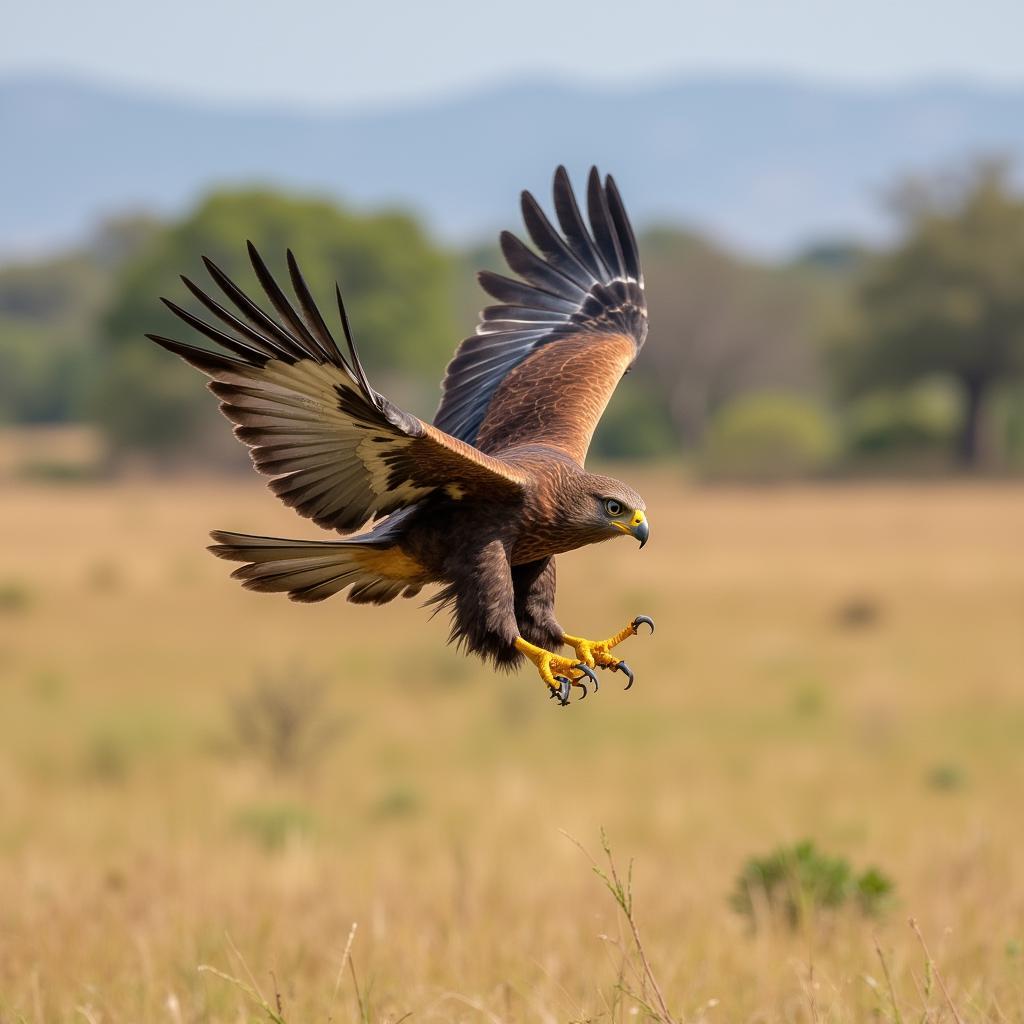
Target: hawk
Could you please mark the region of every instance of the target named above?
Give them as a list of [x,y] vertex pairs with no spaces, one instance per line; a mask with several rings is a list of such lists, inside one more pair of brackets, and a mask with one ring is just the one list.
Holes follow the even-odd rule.
[[[484,308],[475,334],[461,343],[445,372],[439,409],[430,424],[400,409],[371,386],[357,353],[339,288],[335,290],[345,348],[340,347],[315,302],[290,249],[286,257],[293,299],[280,286],[251,242],[248,248],[255,274],[274,312],[263,309],[208,258],[204,264],[230,307],[183,276],[185,286],[214,320],[203,318],[165,298],[164,302],[179,319],[217,346],[216,351],[151,333],[147,337],[206,374],[223,413],[280,500],[320,526],[346,536],[375,521],[370,530],[341,540],[307,541],[213,531],[213,554],[243,564],[231,574],[251,590],[286,593],[299,602],[317,602],[346,590],[349,602],[382,604],[418,594],[429,583],[443,586],[430,603],[451,610],[451,640],[503,669],[531,661],[552,696],[565,706],[572,688],[598,682],[595,667],[622,672],[632,686],[633,672],[610,652],[652,619],[639,615],[613,637],[597,642],[563,632],[554,614],[556,555],[627,534],[644,546],[650,533],[644,500],[625,482],[585,471],[584,463],[593,432],[619,380],[631,368],[647,334],[647,311],[637,243],[615,182],[590,169],[584,220],[564,166],[554,176],[555,227],[530,192],[521,195],[522,214],[533,248],[508,231],[499,240],[513,278],[483,270],[479,283],[498,303]],[[556,652],[572,646],[573,658]]]

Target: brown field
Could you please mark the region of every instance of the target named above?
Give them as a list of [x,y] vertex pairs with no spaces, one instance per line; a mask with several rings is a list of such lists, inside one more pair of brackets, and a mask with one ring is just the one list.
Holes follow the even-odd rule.
[[[694,490],[662,474],[622,472],[646,493],[653,539],[642,553],[625,540],[562,558],[559,619],[572,631],[605,636],[640,611],[656,617],[658,633],[628,642],[637,686],[623,694],[620,677],[604,675],[601,693],[563,710],[548,701],[536,676],[498,677],[444,647],[447,625],[408,601],[377,610],[334,601],[313,608],[243,591],[202,548],[209,527],[314,536],[256,482],[0,487],[0,1021],[221,1022],[262,1019],[241,989],[198,965],[256,979],[270,1001],[276,979],[287,1024],[335,1021],[636,1021],[645,1012],[616,989],[628,936],[611,898],[563,830],[597,853],[603,825],[621,865],[634,858],[635,911],[651,966],[678,1021],[941,1021],[1024,1020],[1024,488],[992,485],[875,486],[766,490]],[[896,902],[877,920],[846,910],[794,931],[764,915],[756,931],[728,905],[745,858],[806,837],[859,868],[874,863],[896,881]],[[330,680],[320,718],[338,726],[322,757],[282,772],[235,732],[231,705],[262,673]],[[349,970],[337,977],[353,921],[359,924],[352,949],[362,1009]],[[907,918],[916,918],[934,960],[930,966]],[[640,988],[629,954],[624,984]]]

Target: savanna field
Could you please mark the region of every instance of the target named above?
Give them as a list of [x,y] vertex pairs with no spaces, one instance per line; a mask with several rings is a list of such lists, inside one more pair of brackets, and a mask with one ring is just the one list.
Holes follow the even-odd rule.
[[[283,1021],[559,1022],[640,1020],[657,1002],[620,909],[569,834],[600,860],[602,827],[623,875],[633,859],[633,911],[650,968],[676,1021],[1024,1021],[1024,486],[1005,484],[870,484],[768,489],[695,488],[673,470],[614,468],[646,496],[653,532],[645,551],[626,539],[561,558],[558,616],[568,631],[602,638],[640,612],[656,618],[657,634],[629,640],[623,651],[638,679],[626,694],[620,676],[603,674],[601,691],[563,710],[550,701],[533,671],[502,678],[445,647],[447,623],[405,600],[378,610],[334,600],[312,607],[242,590],[204,549],[209,528],[316,537],[255,480],[47,485],[3,482],[0,517],[0,1021],[237,1022],[268,1018],[239,985],[199,966],[208,965],[260,990]],[[874,865],[895,887],[872,916],[853,903],[789,918],[760,903],[744,916],[730,901],[746,861],[805,839],[860,871]],[[275,746],[260,729],[263,701],[277,702],[270,718],[299,739]]]

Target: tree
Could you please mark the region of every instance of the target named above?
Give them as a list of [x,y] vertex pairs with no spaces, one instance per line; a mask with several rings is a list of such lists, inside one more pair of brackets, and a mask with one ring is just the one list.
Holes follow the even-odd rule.
[[986,419],[992,397],[1000,385],[1024,376],[1024,201],[1011,192],[1006,164],[988,160],[973,167],[966,175],[943,181],[906,183],[896,194],[893,205],[905,228],[901,243],[870,261],[859,291],[859,327],[839,348],[837,367],[841,383],[848,394],[904,387],[929,377],[944,376],[955,381],[961,393],[963,409],[956,451],[961,464],[974,468],[986,459]]
[[720,408],[740,395],[766,390],[813,394],[820,389],[819,354],[814,346],[826,317],[831,317],[844,292],[844,281],[810,266],[771,267],[744,261],[698,236],[675,229],[662,228],[645,232],[641,241],[651,319],[650,334],[636,372],[660,403],[667,407],[680,442],[687,447],[699,447],[708,424]]
[[163,295],[208,317],[178,279],[181,272],[217,295],[200,258],[207,255],[254,297],[262,295],[248,261],[245,241],[252,240],[280,280],[288,281],[283,254],[291,247],[329,323],[336,322],[334,283],[340,283],[362,358],[369,371],[436,381],[458,335],[451,321],[449,258],[432,244],[413,218],[397,211],[360,215],[323,200],[293,197],[265,190],[220,191],[208,197],[187,218],[159,233],[139,259],[126,266],[115,283],[114,296],[102,324],[106,357],[96,416],[116,448],[172,452],[201,436],[215,406],[197,383],[194,372],[143,339],[145,331],[180,337],[190,332],[157,301]]
[[37,262],[0,267],[0,422],[39,423],[63,422],[82,416],[89,372],[92,364],[92,326],[109,292],[109,276],[86,249]]
[[43,260],[0,267],[0,422],[51,423],[82,419],[97,371],[96,348],[96,323],[109,300],[116,272],[145,248],[158,229],[158,223],[145,215],[125,215],[103,221],[81,246]]

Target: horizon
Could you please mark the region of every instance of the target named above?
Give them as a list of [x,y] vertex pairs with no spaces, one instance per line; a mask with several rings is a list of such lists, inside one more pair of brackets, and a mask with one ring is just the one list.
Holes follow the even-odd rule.
[[374,100],[327,102],[301,99],[277,100],[255,96],[244,97],[200,96],[187,89],[176,89],[153,83],[138,84],[99,72],[41,68],[31,69],[0,69],[0,86],[23,83],[64,85],[94,92],[228,113],[297,114],[312,116],[339,116],[384,115],[478,100],[528,83],[533,90],[598,95],[650,95],[692,85],[708,87],[762,85],[863,98],[895,93],[906,95],[953,89],[1006,98],[1024,93],[1024,77],[1019,81],[992,79],[968,72],[940,72],[916,74],[905,78],[869,82],[770,69],[682,69],[638,76],[617,82],[557,72],[506,73],[425,95]]
[[0,47],[0,73],[62,73],[107,78],[126,88],[221,102],[279,103],[354,107],[446,97],[529,76],[556,77],[616,88],[624,83],[690,74],[793,76],[807,80],[886,87],[921,78],[970,78],[995,85],[1024,86],[1017,41],[1024,30],[1024,9],[1008,0],[969,4],[956,0],[911,0],[895,8],[881,0],[830,3],[827,22],[812,0],[784,0],[769,10],[730,0],[714,7],[670,0],[637,0],[628,13],[611,0],[577,0],[553,6],[542,0],[524,0],[496,26],[490,13],[467,0],[438,0],[428,8],[370,9],[315,0],[293,0],[284,18],[261,18],[242,0],[183,0],[172,12],[138,7],[121,0],[102,0],[85,8],[65,0],[44,0],[12,9]]
[[[259,183],[291,193],[325,196],[357,209],[406,208],[445,244],[474,245],[507,226],[519,188],[546,193],[550,169],[562,162],[577,172],[596,161],[633,192],[637,225],[672,223],[711,238],[719,245],[749,257],[787,260],[816,244],[842,239],[867,244],[887,238],[892,225],[878,197],[901,176],[953,171],[986,152],[1014,154],[1024,165],[1024,136],[1020,129],[1024,84],[995,83],[969,75],[924,75],[896,84],[815,80],[797,71],[771,73],[749,69],[733,71],[690,70],[638,76],[618,84],[568,71],[528,76],[508,71],[468,89],[401,100],[332,104],[169,93],[158,85],[129,89],[113,75],[79,71],[0,71],[5,132],[20,160],[13,165],[8,200],[0,209],[0,259],[37,259],[80,243],[109,215],[138,209],[176,218],[213,189]],[[504,154],[486,178],[474,172],[481,151]],[[410,145],[424,157],[413,166],[407,159]]]

